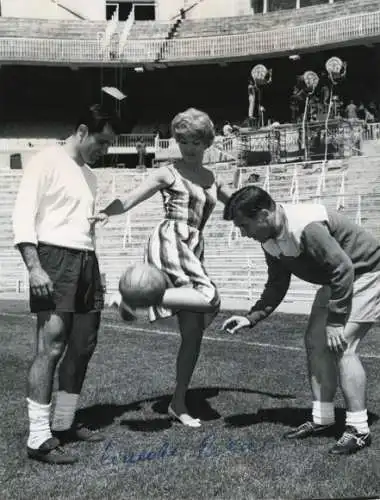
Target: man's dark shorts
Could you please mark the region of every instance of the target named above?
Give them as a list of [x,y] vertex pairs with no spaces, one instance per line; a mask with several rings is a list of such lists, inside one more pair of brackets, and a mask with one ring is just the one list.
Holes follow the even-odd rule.
[[104,307],[104,294],[97,257],[94,251],[80,250],[40,243],[38,247],[38,253],[41,265],[53,283],[54,290],[52,295],[48,297],[41,297],[34,295],[30,292],[30,304],[31,312],[51,311],[85,313],[99,311]]

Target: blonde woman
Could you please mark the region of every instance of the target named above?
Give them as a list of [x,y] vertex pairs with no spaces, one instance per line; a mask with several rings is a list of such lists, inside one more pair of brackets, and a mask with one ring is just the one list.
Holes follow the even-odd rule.
[[[175,116],[171,125],[172,135],[178,144],[182,157],[171,164],[158,169],[138,187],[129,193],[125,201],[115,200],[91,220],[107,222],[108,217],[126,212],[149,198],[159,191],[162,192],[165,216],[150,235],[146,250],[146,260],[157,267],[165,273],[170,284],[164,295],[162,302],[149,309],[149,319],[153,321],[175,315],[178,319],[181,342],[177,358],[176,371],[176,385],[172,399],[167,412],[186,426],[197,427],[201,426],[200,419],[191,417],[184,399],[199,356],[202,337],[205,329],[212,321],[220,308],[220,298],[217,290],[204,268],[204,245],[203,230],[218,200],[224,203],[228,198],[228,194],[222,186],[217,184],[212,171],[204,167],[203,162],[204,152],[213,142],[215,135],[214,126],[207,113],[191,108]],[[123,318],[129,320],[134,319],[134,311],[126,304],[121,301],[120,310]]]

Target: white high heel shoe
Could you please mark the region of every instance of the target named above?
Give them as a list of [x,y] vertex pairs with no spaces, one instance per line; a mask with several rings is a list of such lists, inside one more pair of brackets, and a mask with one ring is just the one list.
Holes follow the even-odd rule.
[[196,428],[201,427],[201,423],[200,419],[196,418],[196,419],[193,418],[189,415],[185,413],[179,415],[175,413],[175,412],[170,405],[168,408],[168,413],[170,417],[171,417],[175,420],[177,420],[185,426]]

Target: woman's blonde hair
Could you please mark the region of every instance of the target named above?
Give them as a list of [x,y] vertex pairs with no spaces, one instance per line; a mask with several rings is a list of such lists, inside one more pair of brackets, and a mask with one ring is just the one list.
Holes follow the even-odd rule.
[[213,143],[215,136],[215,132],[214,125],[208,114],[194,108],[190,108],[176,115],[172,121],[171,128],[172,135],[177,141],[184,137],[192,136],[198,139],[208,147]]

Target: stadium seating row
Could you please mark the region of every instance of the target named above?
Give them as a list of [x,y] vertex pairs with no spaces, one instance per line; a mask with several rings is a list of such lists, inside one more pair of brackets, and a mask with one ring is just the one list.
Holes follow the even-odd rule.
[[[176,37],[180,38],[243,34],[312,23],[359,13],[375,11],[379,9],[378,1],[374,0],[347,0],[317,5],[295,9],[280,10],[251,16],[239,16],[220,18],[198,19],[184,19],[176,33]],[[4,38],[9,37],[73,40],[97,40],[105,30],[107,21],[67,20],[52,20],[0,17],[0,37]],[[166,38],[173,24],[171,21],[135,21],[129,34],[129,39],[138,39],[149,40]],[[115,34],[116,38],[120,36],[123,30],[125,22],[119,22]]]
[[[236,176],[236,168],[230,164],[221,164],[215,167],[216,176],[233,189],[248,182],[253,173],[257,176],[258,185],[267,187],[276,200],[291,201],[320,200],[331,208],[341,207],[352,220],[356,220],[380,237],[380,228],[378,224],[378,215],[380,207],[380,176],[377,157],[355,157],[331,163],[332,170],[326,172],[324,186],[320,183],[322,170],[321,165],[316,164],[310,169],[304,169],[299,165],[243,168],[240,176]],[[206,265],[220,289],[223,296],[232,298],[237,297],[254,298],[259,294],[265,281],[265,266],[259,245],[248,239],[241,238],[231,223],[222,220],[222,207],[219,203],[205,231],[207,241],[206,256]],[[158,194],[143,205],[132,210],[129,215],[113,218],[105,228],[98,230],[97,248],[108,291],[115,290],[120,271],[124,266],[143,259],[143,247],[149,233],[162,215],[161,199]],[[24,291],[26,284],[26,276],[23,263],[12,245],[11,215],[21,171],[1,170],[0,203],[0,284],[2,291]],[[122,170],[100,169],[96,172],[99,180],[98,205],[103,206],[117,194],[123,196],[141,182],[146,174]],[[306,301],[311,298],[314,288],[295,279],[288,297]],[[318,184],[321,191],[318,198]],[[0,163],[5,163],[2,157]]]
[[271,30],[274,29],[323,21],[332,17],[336,18],[358,13],[367,12],[378,10],[379,6],[377,1],[372,0],[350,0],[343,2],[339,2],[332,4],[329,3],[296,9],[280,10],[263,14],[256,14],[253,16],[239,16],[213,19],[185,20],[181,25],[177,34],[178,37],[194,37],[242,34],[250,32]]
[[118,37],[111,38],[110,45],[104,46],[102,32],[97,32],[97,38],[82,37],[77,39],[57,36],[50,38],[41,34],[42,38],[25,37],[25,33],[18,37],[16,42],[15,36],[3,36],[0,46],[0,63],[24,63],[69,64],[82,65],[91,63],[113,65],[121,64],[136,65],[167,61],[174,62],[217,60],[233,57],[247,57],[300,50],[313,46],[328,46],[359,38],[367,42],[380,35],[380,10],[371,11],[370,6],[366,11],[346,17],[335,17],[333,12],[322,22],[313,22],[294,25],[286,25],[271,30],[245,31],[239,34],[224,36],[195,36],[191,38],[181,37],[169,40],[152,37],[148,39],[136,39],[128,38],[120,49]]

